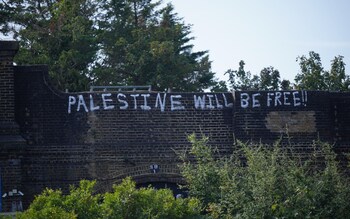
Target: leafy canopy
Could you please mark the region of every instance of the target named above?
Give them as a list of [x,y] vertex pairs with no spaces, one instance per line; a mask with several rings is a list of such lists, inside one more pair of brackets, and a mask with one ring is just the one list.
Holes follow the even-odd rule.
[[89,85],[151,85],[156,90],[170,89],[180,91],[202,91],[218,84],[217,80],[211,70],[211,63],[206,51],[192,52],[193,48],[190,25],[186,25],[175,12],[171,4],[164,6],[161,1],[141,0],[104,0],[100,1],[90,0],[51,0],[43,1],[23,0],[17,1],[5,0],[0,2],[0,32],[4,34],[10,34],[16,39],[20,41],[21,47],[15,61],[19,64],[48,64],[54,84],[61,89],[68,89],[73,91],[86,90]]
[[331,62],[331,69],[327,72],[322,66],[321,59],[319,54],[312,51],[309,53],[309,57],[303,56],[296,58],[299,63],[301,71],[297,75],[295,79],[296,85],[299,89],[318,90],[341,91],[346,91],[350,90],[350,77],[345,72],[345,64],[343,60],[344,56],[336,56]]
[[245,63],[242,59],[239,63],[239,67],[238,70],[230,70],[232,69],[227,70],[225,74],[229,75],[229,81],[230,87],[234,90],[277,90],[282,89],[286,90],[290,89],[290,82],[287,80],[280,81],[280,74],[278,70],[271,66],[265,68],[261,70],[260,75],[255,75],[250,72],[244,69]]

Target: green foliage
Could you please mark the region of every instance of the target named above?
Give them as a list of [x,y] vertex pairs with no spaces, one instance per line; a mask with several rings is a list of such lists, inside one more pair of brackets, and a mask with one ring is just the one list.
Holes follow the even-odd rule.
[[326,71],[324,75],[326,85],[328,89],[328,90],[335,91],[346,91],[350,89],[350,80],[349,75],[346,75],[345,70],[345,64],[343,60],[344,56],[336,56],[331,62],[331,69],[330,71]]
[[309,57],[303,56],[297,58],[297,62],[298,60],[301,71],[295,78],[295,80],[297,84],[300,89],[319,90],[324,90],[326,89],[326,85],[323,79],[324,73],[324,72],[319,54],[312,51],[310,52],[309,53]]
[[104,202],[101,207],[105,213],[104,218],[113,218],[117,219],[136,218],[185,218],[199,216],[200,209],[198,200],[194,198],[185,199],[181,198],[175,199],[170,189],[163,189],[157,190],[150,188],[146,188],[136,189],[135,183],[130,180],[130,178],[126,178],[121,184],[114,187],[114,193],[107,193],[105,196]]
[[211,63],[206,51],[192,52],[193,45],[189,43],[192,40],[190,26],[185,24],[176,14],[172,5],[162,6],[160,1],[142,0],[104,0],[100,1],[88,0],[51,0],[43,1],[23,0],[17,1],[5,0],[0,2],[0,32],[4,34],[10,34],[21,43],[20,50],[15,59],[16,64],[49,64],[49,73],[57,87],[63,90],[77,91],[86,90],[90,84],[99,85],[152,85],[153,89],[164,91],[166,89],[181,91],[201,91],[217,84],[214,74],[211,70]]
[[216,85],[215,85],[209,90],[212,92],[228,92],[228,90],[227,85],[225,81],[219,80],[221,81],[217,81]]
[[229,78],[228,82],[231,88],[235,90],[279,90],[277,89],[287,90],[295,89],[312,90],[346,91],[350,90],[350,79],[349,75],[346,75],[345,69],[344,56],[336,56],[331,62],[331,67],[330,71],[327,71],[323,68],[320,56],[318,53],[311,51],[308,57],[303,55],[303,56],[296,57],[300,67],[300,71],[295,78],[295,83],[292,87],[290,80],[280,80],[280,75],[279,71],[271,66],[261,70],[260,75],[254,75],[244,69],[245,63],[243,60],[240,61],[238,70],[227,70],[225,74],[228,74]]
[[344,56],[336,56],[331,62],[331,71],[326,71],[322,66],[321,59],[319,54],[312,51],[309,53],[309,57],[303,56],[297,58],[297,62],[299,60],[300,72],[295,78],[297,88],[301,89],[314,90],[344,91],[350,90],[350,80],[349,76],[345,72],[345,64],[343,60]]
[[86,89],[89,81],[88,70],[96,55],[98,48],[97,46],[95,29],[92,20],[93,12],[95,5],[88,0],[80,0],[74,1],[70,0],[58,1],[53,0],[41,1],[24,0],[22,1],[1,1],[0,8],[5,9],[2,13],[11,15],[4,20],[0,20],[0,31],[5,34],[10,33],[16,39],[20,41],[20,50],[15,58],[17,64],[49,64],[49,73],[53,80],[54,85],[61,89],[78,90]]
[[65,209],[69,212],[74,212],[77,216],[78,219],[97,218],[101,217],[100,205],[99,203],[102,197],[99,195],[93,195],[94,189],[96,182],[94,181],[81,180],[78,188],[71,186],[69,195],[65,196],[64,203]]
[[62,192],[58,190],[55,191],[50,189],[46,189],[41,195],[37,196],[31,205],[30,208],[23,213],[18,215],[17,217],[21,219],[21,218],[26,219],[48,219],[46,218],[57,219],[63,218],[72,219],[76,219],[77,215],[73,212],[67,212],[65,208],[64,202],[65,198],[62,194]]
[[238,70],[230,70],[232,69],[227,70],[225,74],[228,74],[229,78],[229,83],[232,89],[237,90],[274,90],[290,88],[290,83],[288,80],[284,80],[281,82],[280,78],[280,74],[278,70],[271,66],[265,68],[261,70],[260,75],[252,75],[250,71],[245,71],[244,67],[245,63],[242,59],[239,63],[239,67]]
[[139,219],[148,218],[156,219],[196,218],[200,217],[200,204],[198,199],[194,198],[175,198],[171,190],[167,189],[156,190],[152,188],[146,188],[136,189],[136,184],[129,178],[127,178],[119,185],[114,186],[114,192],[101,195],[93,195],[93,189],[96,182],[83,180],[80,183],[79,187],[71,187],[69,195],[62,195],[61,190],[56,190],[46,189],[41,195],[37,196],[29,208],[23,213],[18,215],[18,218],[33,218],[37,219],[56,218],[93,219],[102,218],[107,219],[112,218],[129,219]]
[[229,82],[233,90],[248,90],[257,89],[257,84],[256,77],[254,78],[252,78],[250,71],[248,71],[246,72],[244,68],[245,64],[245,63],[242,59],[239,63],[239,67],[238,70],[232,70],[230,69],[225,72],[225,74],[228,74],[229,78]]
[[94,83],[102,85],[109,84],[122,85],[126,84],[135,85],[143,85],[147,84],[151,85],[154,89],[163,91],[167,89],[179,91],[202,91],[214,85],[217,83],[211,70],[211,63],[206,51],[192,52],[193,45],[189,42],[194,38],[190,37],[190,26],[183,23],[182,19],[178,18],[171,4],[159,9],[160,2],[151,3],[151,1],[140,0],[134,1],[127,1],[104,1],[103,8],[105,15],[99,20],[101,48],[102,55],[96,64],[97,68],[93,72],[95,75]]
[[184,160],[182,167],[184,177],[187,179],[188,183],[187,187],[189,187],[190,195],[195,197],[205,204],[216,201],[220,196],[220,174],[221,168],[219,168],[219,161],[215,161],[212,156],[212,152],[211,148],[206,146],[208,138],[197,140],[194,135],[190,135],[189,140],[193,146],[191,149],[190,153],[196,156],[197,165],[193,166],[189,161],[187,161],[185,156],[180,157]]
[[291,82],[289,80],[285,80],[285,79],[281,81],[281,90],[291,90],[294,88],[291,86]]
[[260,82],[259,89],[264,90],[278,90],[280,86],[281,83],[280,78],[280,74],[278,70],[271,66],[261,70],[260,75]]
[[[208,139],[204,138],[197,140],[193,134],[190,138],[192,147],[188,155],[182,157],[183,161],[182,172],[188,183],[188,187],[191,195],[200,199],[211,218],[343,218],[350,214],[350,204],[348,200],[350,193],[349,178],[340,172],[336,159],[336,155],[329,144],[315,142],[315,151],[306,159],[294,154],[291,148],[281,148],[278,143],[271,147],[260,145],[255,146],[239,143],[240,149],[234,152],[230,157],[214,159],[215,151],[206,145]],[[187,156],[194,156],[196,162],[190,162]]]

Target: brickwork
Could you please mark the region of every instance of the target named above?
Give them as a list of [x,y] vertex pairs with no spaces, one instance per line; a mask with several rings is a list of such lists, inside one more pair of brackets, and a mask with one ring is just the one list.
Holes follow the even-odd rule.
[[[280,137],[287,141],[292,138],[292,143],[303,147],[310,144],[311,141],[320,138],[325,141],[333,141],[333,132],[329,127],[333,126],[331,103],[331,99],[332,93],[320,91],[282,91],[272,92],[265,91],[261,92],[236,92],[235,95],[236,102],[235,103],[234,118],[235,122],[234,127],[234,132],[237,137],[242,140],[250,140],[261,141],[267,143],[271,143]],[[257,103],[253,104],[254,98]]]
[[[4,186],[8,186],[16,178],[20,179],[17,183],[23,193],[24,206],[28,205],[35,195],[41,192],[46,187],[68,189],[68,185],[77,183],[82,179],[98,179],[97,191],[107,191],[112,185],[127,176],[132,176],[138,183],[157,182],[184,183],[177,165],[179,161],[177,153],[189,148],[188,135],[194,133],[199,136],[203,134],[209,137],[210,144],[217,148],[221,155],[229,154],[234,148],[234,139],[270,143],[282,138],[282,144],[291,144],[296,147],[303,153],[311,148],[311,142],[319,137],[323,140],[334,143],[338,152],[349,152],[350,121],[349,112],[349,93],[336,93],[307,91],[246,92],[224,93],[159,93],[97,92],[65,93],[55,90],[49,83],[47,66],[12,66],[14,77],[14,117],[19,126],[18,131],[26,142],[23,152],[15,154],[4,151],[0,153],[0,166],[6,170],[1,174],[5,177]],[[158,170],[151,170],[152,165],[158,165]]]
[[15,210],[21,207],[22,197],[15,191],[19,191],[23,189],[22,185],[22,161],[21,159],[23,155],[24,139],[19,134],[19,127],[15,120],[15,113],[14,72],[13,59],[19,48],[18,43],[9,41],[0,42],[0,178],[2,186],[1,190],[3,194],[0,194],[3,198],[2,209],[11,209]]
[[4,123],[6,122],[11,123],[14,119],[14,87],[13,60],[14,56],[18,49],[18,44],[14,44],[10,42],[5,42],[1,44],[2,47],[0,53],[0,79],[1,77],[0,84],[0,120]]

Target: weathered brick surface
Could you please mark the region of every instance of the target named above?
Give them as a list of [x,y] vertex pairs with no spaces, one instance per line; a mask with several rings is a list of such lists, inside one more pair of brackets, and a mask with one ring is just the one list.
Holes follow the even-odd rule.
[[[282,144],[290,144],[303,154],[311,149],[311,142],[319,137],[324,141],[335,142],[337,152],[349,152],[350,120],[349,112],[350,102],[349,93],[336,93],[307,91],[249,92],[221,93],[146,93],[100,92],[65,93],[55,90],[49,83],[46,66],[16,66],[12,72],[14,72],[14,110],[12,114],[19,126],[19,130],[26,142],[23,153],[12,154],[8,151],[1,152],[1,166],[6,168],[5,178],[7,186],[13,182],[14,178],[21,179],[16,184],[23,189],[25,206],[31,201],[34,195],[39,193],[46,187],[68,189],[68,185],[76,183],[83,179],[98,179],[98,191],[110,190],[112,184],[127,176],[132,176],[138,183],[157,182],[183,183],[177,164],[179,160],[176,153],[188,149],[190,145],[186,137],[194,132],[199,136],[203,134],[209,137],[211,145],[218,148],[221,155],[229,154],[234,148],[235,140],[271,143],[282,137]],[[11,172],[8,163],[10,159],[18,161],[12,168],[16,172]],[[154,174],[149,167],[153,164],[157,164],[159,168]]]
[[[282,91],[272,92],[264,91],[262,92],[235,92],[235,100],[236,98],[234,114],[234,132],[238,139],[245,140],[252,140],[270,143],[281,137],[286,140],[292,139],[292,142],[304,147],[304,144],[309,145],[310,141],[320,138],[326,141],[331,141],[333,135],[332,131],[329,127],[334,125],[331,116],[331,103],[330,99],[333,93],[318,91]],[[253,95],[256,102],[253,104]]]
[[[232,149],[233,136],[232,115],[232,109],[233,97],[231,93],[222,94],[164,93],[122,93],[129,106],[124,110],[125,102],[118,100],[118,92],[84,93],[62,93],[54,90],[47,83],[47,69],[43,66],[26,67],[16,67],[15,79],[16,83],[16,118],[21,128],[21,132],[27,141],[26,154],[23,158],[23,183],[26,188],[28,201],[44,187],[55,187],[67,188],[69,184],[75,183],[84,178],[91,179],[98,179],[101,183],[100,189],[110,188],[111,184],[126,176],[130,175],[140,182],[144,182],[148,180],[159,181],[178,182],[181,178],[177,167],[178,159],[176,153],[189,147],[187,136],[193,133],[199,135],[204,134],[210,137],[211,145],[218,147],[224,154]],[[206,98],[206,105],[195,104],[194,95]],[[157,164],[160,168],[156,174],[152,173],[150,169],[151,164]],[[102,95],[105,95],[107,108],[114,105],[114,109],[104,109]],[[75,98],[75,103],[70,106],[70,114],[68,110],[70,98]],[[84,104],[79,104],[79,98],[85,102],[86,110]],[[90,110],[98,105],[100,109],[94,111]],[[90,95],[94,103],[90,107]]]
[[4,42],[0,42],[0,176],[0,180],[2,181],[1,196],[5,195],[3,203],[1,203],[4,210],[12,208],[12,203],[20,203],[22,197],[14,195],[14,196],[6,195],[9,192],[13,192],[13,189],[18,190],[22,190],[22,161],[21,159],[23,155],[24,139],[19,134],[19,127],[15,120],[15,105],[14,82],[14,71],[13,60],[14,56],[18,50],[18,43],[6,41]]

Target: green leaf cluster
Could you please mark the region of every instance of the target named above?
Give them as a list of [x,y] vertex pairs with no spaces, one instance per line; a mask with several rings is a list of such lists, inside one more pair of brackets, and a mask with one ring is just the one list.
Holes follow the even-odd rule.
[[302,56],[297,58],[297,61],[299,61],[300,71],[295,78],[297,88],[301,89],[314,90],[344,91],[348,91],[350,88],[350,78],[345,72],[345,64],[343,60],[344,56],[336,56],[331,62],[331,69],[328,71],[324,70],[321,62],[321,58],[319,54],[315,52],[311,51],[308,56]]
[[229,77],[228,81],[230,86],[233,90],[278,90],[280,89],[285,90],[289,90],[291,89],[289,80],[280,80],[280,74],[278,70],[271,66],[265,68],[261,70],[260,75],[256,75],[251,73],[252,72],[244,70],[245,63],[242,59],[239,63],[239,67],[238,70],[234,70],[230,69],[225,72]]
[[89,85],[152,85],[153,89],[163,91],[167,89],[179,91],[200,91],[215,86],[218,82],[211,70],[211,63],[206,51],[193,52],[191,32],[191,26],[184,23],[175,12],[171,4],[164,6],[161,1],[141,0],[47,0],[43,1],[23,0],[5,0],[0,2],[0,33],[9,34],[21,42],[20,50],[15,59],[16,64],[48,64],[50,75],[55,86],[63,90],[77,91],[86,90]]
[[37,196],[28,209],[17,216],[18,218],[29,219],[33,218],[38,219],[56,218],[93,219],[101,218],[110,219],[144,219],[159,219],[196,218],[200,217],[200,204],[198,199],[194,198],[175,198],[171,190],[167,189],[163,189],[157,190],[150,187],[146,188],[137,189],[135,183],[129,178],[125,178],[121,184],[114,186],[112,193],[107,193],[100,195],[94,195],[94,189],[95,181],[81,180],[79,187],[71,187],[69,194],[65,195],[59,190],[46,189],[41,195]]
[[346,218],[350,213],[350,204],[348,200],[350,193],[349,177],[343,174],[339,169],[335,154],[329,144],[318,142],[314,143],[314,151],[306,156],[297,155],[292,148],[283,148],[277,142],[274,146],[258,145],[249,145],[238,142],[240,149],[235,151],[230,157],[220,157],[214,148],[208,147],[206,138],[197,139],[193,134],[190,138],[192,149],[183,157],[182,172],[187,181],[190,194],[201,201],[206,212],[211,218]]
[[233,90],[289,90],[293,89],[308,90],[339,91],[350,91],[350,78],[345,71],[345,66],[344,57],[339,55],[335,57],[331,62],[331,69],[328,71],[323,68],[320,55],[312,50],[307,57],[305,55],[297,57],[296,61],[299,63],[300,71],[295,78],[295,83],[292,84],[289,80],[281,80],[279,71],[272,66],[263,68],[258,75],[250,73],[252,72],[244,70],[245,62],[241,59],[238,70],[233,70],[231,69],[227,70],[225,74],[229,76],[228,83]]

